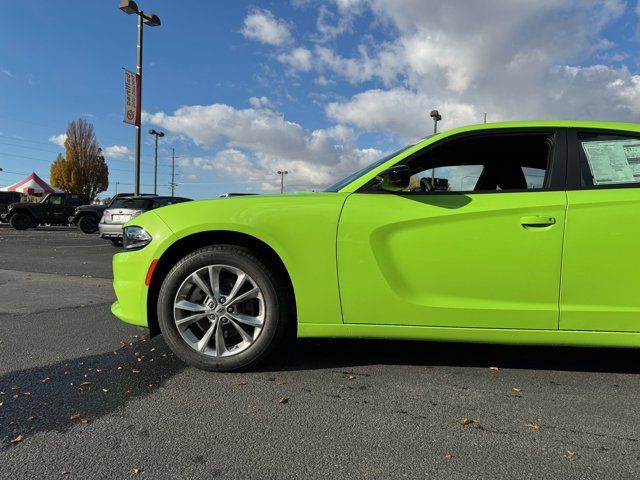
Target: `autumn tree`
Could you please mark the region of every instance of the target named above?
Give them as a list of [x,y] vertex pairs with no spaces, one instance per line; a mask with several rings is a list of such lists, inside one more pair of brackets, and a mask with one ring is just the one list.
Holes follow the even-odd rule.
[[88,195],[93,200],[101,192],[105,191],[108,187],[108,168],[94,135],[94,129],[92,124],[83,119],[69,122],[66,134],[65,147],[66,153],[64,158],[60,153],[51,166],[50,175],[51,185],[71,193],[82,193]]

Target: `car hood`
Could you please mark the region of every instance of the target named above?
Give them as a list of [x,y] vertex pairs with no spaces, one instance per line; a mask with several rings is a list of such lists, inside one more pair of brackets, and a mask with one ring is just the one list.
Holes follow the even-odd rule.
[[19,207],[25,206],[29,206],[29,207],[33,206],[37,206],[41,205],[40,203],[36,202],[16,202],[9,204],[7,208],[10,210],[16,207],[21,206]]

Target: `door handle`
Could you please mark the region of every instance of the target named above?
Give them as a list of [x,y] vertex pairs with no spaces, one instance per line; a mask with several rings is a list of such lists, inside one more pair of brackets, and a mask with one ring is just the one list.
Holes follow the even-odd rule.
[[549,227],[556,223],[555,217],[536,215],[532,215],[530,216],[525,216],[521,217],[520,222],[524,228]]

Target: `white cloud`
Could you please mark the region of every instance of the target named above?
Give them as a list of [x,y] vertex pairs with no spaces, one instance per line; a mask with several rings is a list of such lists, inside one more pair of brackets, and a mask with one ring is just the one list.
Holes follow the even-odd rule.
[[62,133],[62,134],[52,136],[48,138],[48,141],[53,143],[57,145],[62,148],[64,148],[67,137],[66,133]]
[[281,115],[267,108],[241,110],[225,104],[182,107],[170,115],[161,112],[146,115],[145,121],[161,126],[173,134],[189,138],[201,147],[220,151],[210,156],[183,159],[181,165],[197,169],[213,170],[243,179],[264,189],[277,188],[278,179],[274,172],[284,168],[290,172],[287,178],[288,184],[294,189],[320,188],[329,184],[336,178],[354,171],[379,157],[383,153],[375,149],[358,149],[356,135],[351,128],[341,125],[309,131],[296,123],[288,121]]
[[269,108],[273,108],[272,102],[266,96],[256,97],[255,96],[249,98],[249,103],[253,108],[257,109],[265,107]]
[[292,42],[289,24],[282,20],[276,19],[272,13],[268,10],[254,9],[245,19],[241,32],[246,38],[259,41],[259,42],[275,46],[283,46]]
[[282,63],[289,66],[295,70],[306,72],[312,69],[312,52],[306,48],[298,47],[289,52],[278,55],[277,60]]
[[132,154],[131,150],[127,146],[113,145],[114,146],[105,147],[102,151],[105,157],[110,158],[126,158],[131,156]]
[[12,72],[6,69],[2,68],[1,70],[0,68],[0,72],[5,75],[9,77],[13,77],[14,76]]

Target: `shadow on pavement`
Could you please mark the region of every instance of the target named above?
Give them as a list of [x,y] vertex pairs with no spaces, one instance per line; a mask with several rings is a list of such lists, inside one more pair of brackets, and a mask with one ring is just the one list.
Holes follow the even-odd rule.
[[482,367],[495,366],[503,368],[570,371],[583,372],[640,373],[639,351],[635,349],[553,347],[535,346],[516,346],[483,344],[347,339],[300,339],[285,358],[275,360],[269,368],[281,370],[298,370],[332,368],[346,368],[373,365],[394,365]]
[[0,377],[0,452],[11,446],[10,441],[21,435],[25,438],[43,431],[64,432],[86,421],[91,422],[105,415],[122,408],[129,400],[149,395],[171,377],[185,368],[184,364],[175,358],[161,338],[147,341],[143,338],[116,351],[79,358],[46,366],[11,372]]

